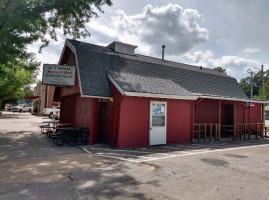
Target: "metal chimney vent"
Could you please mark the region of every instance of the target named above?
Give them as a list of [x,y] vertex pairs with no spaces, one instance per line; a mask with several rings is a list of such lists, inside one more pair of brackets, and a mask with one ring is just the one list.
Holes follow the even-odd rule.
[[133,55],[135,54],[135,48],[136,50],[137,46],[132,45],[116,41],[113,42],[107,46],[107,48],[111,48],[113,50],[117,52],[126,54]]
[[162,45],[162,59],[164,62],[164,55],[165,45]]

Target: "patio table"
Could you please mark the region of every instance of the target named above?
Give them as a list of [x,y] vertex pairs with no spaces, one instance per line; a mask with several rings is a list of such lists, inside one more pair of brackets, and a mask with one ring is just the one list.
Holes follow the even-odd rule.
[[[72,146],[70,144],[72,141],[73,139],[74,145],[78,144],[77,142],[78,136],[81,136],[81,143],[82,141],[82,131],[88,129],[88,127],[83,127],[73,126],[71,127],[62,127],[56,128],[55,134],[56,135],[52,136],[53,140],[54,143],[58,145],[57,146],[61,145],[65,143],[68,143],[68,146]],[[61,140],[61,144],[60,142]]]

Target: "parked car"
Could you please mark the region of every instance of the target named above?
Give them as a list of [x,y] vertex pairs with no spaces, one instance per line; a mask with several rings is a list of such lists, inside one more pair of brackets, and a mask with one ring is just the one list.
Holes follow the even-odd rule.
[[56,119],[60,119],[60,109],[58,108],[56,109],[54,109],[53,113],[53,117]]
[[12,109],[13,113],[18,112],[31,112],[32,111],[32,107],[26,104],[20,104],[18,105],[13,107]]
[[58,108],[44,108],[42,114],[42,115],[47,116],[49,116],[49,118],[53,118],[53,113],[55,109],[60,109]]

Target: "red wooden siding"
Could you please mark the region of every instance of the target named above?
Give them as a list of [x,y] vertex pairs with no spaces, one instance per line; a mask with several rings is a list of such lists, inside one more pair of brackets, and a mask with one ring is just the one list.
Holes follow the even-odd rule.
[[119,147],[128,147],[149,146],[149,129],[150,107],[150,101],[163,101],[167,102],[167,143],[182,143],[191,142],[192,136],[192,128],[193,122],[192,118],[193,116],[192,101],[186,100],[181,100],[161,99],[140,97],[122,96],[116,88],[112,85],[114,99],[113,103],[107,103],[106,106],[105,129],[105,141],[110,144]]
[[262,123],[262,104],[253,103],[253,106],[250,106],[250,122],[257,123]]
[[147,98],[141,97],[132,97],[128,96],[123,99],[121,106],[120,118],[118,147],[126,147],[145,146],[149,146],[149,129],[150,107],[150,100],[159,101],[167,101],[167,144],[176,143],[184,143],[191,142],[192,138],[192,101],[184,100],[158,99]]
[[61,100],[61,104],[60,117],[62,121],[70,122],[74,122],[75,105],[75,97],[74,95],[70,95],[68,96],[62,97]]
[[150,102],[148,98],[134,97],[129,97],[129,96],[124,98],[121,104],[120,117],[118,145],[118,147],[127,147],[144,146],[148,146],[149,144],[149,109],[150,105],[149,102]]
[[114,141],[116,137],[116,107],[118,106],[112,103],[107,103],[105,106],[105,114],[104,131],[105,134],[104,137],[105,142],[111,145],[114,145]]
[[76,96],[75,99],[75,111],[74,115],[75,115],[74,119],[74,123],[75,123],[79,126],[85,126],[89,127],[90,126],[91,110],[91,98],[81,98],[80,96]]
[[186,143],[191,142],[192,138],[192,101],[182,100],[167,100],[167,142],[168,144],[175,143]]
[[[194,110],[195,114],[194,121],[196,123],[218,123],[218,115],[219,103],[218,105],[219,100],[215,100],[203,99],[204,100],[197,101],[194,106]],[[247,104],[243,102],[235,102],[236,108],[236,122],[239,123],[248,122],[249,108]],[[221,124],[225,124],[227,120],[225,120],[225,115],[229,114],[228,115],[227,117],[231,119],[231,124],[233,124],[233,110],[234,102],[232,101],[221,101]],[[250,106],[250,122],[256,123],[261,122],[261,104],[254,103],[253,106]],[[227,109],[230,105],[230,111]]]
[[194,105],[194,122],[197,123],[218,123],[218,119],[219,105],[218,100],[210,100],[204,99],[200,101],[197,101]]
[[120,108],[120,102],[122,101],[123,97],[117,89],[112,84],[113,98],[113,102],[107,102],[105,105],[104,132],[104,138],[105,142],[116,147],[118,138],[118,133],[119,123],[116,122],[119,122]]
[[90,133],[90,144],[93,144],[97,142],[98,137],[100,133],[100,129],[101,115],[100,102],[99,104],[98,99],[92,99],[91,103],[92,110],[91,110]]

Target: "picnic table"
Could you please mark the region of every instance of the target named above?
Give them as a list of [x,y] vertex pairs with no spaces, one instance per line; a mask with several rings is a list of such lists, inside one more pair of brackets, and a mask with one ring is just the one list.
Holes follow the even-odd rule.
[[48,125],[53,124],[61,123],[60,122],[60,120],[53,120],[49,121],[45,121],[41,123],[47,123]]
[[[50,135],[53,140],[54,144],[55,144],[58,146],[65,144],[63,143],[68,143],[68,146],[71,146],[72,141],[74,146],[78,144],[78,137],[80,137],[81,144],[82,143],[86,143],[88,139],[89,132],[84,132],[82,131],[88,129],[88,127],[71,126],[69,127],[57,127],[54,135]],[[87,140],[83,141],[83,137],[87,138],[85,139]]]
[[57,128],[70,127],[76,126],[76,124],[74,123],[57,123],[59,124],[55,124],[54,126],[57,130]]
[[52,131],[52,127],[51,124],[55,124],[54,125],[58,123],[60,123],[60,121],[58,120],[52,120],[48,121],[45,121],[41,123],[45,123],[48,125],[43,125],[39,126],[41,129],[41,133],[45,133],[49,131],[50,133]]
[[[46,134],[50,137],[50,135],[54,133],[56,128],[63,127],[69,127],[77,125],[73,123],[60,123],[59,120],[55,120],[51,121],[46,121],[42,123],[48,123],[47,125],[43,125],[39,126],[41,129],[41,133]],[[52,124],[54,125],[51,125]]]

